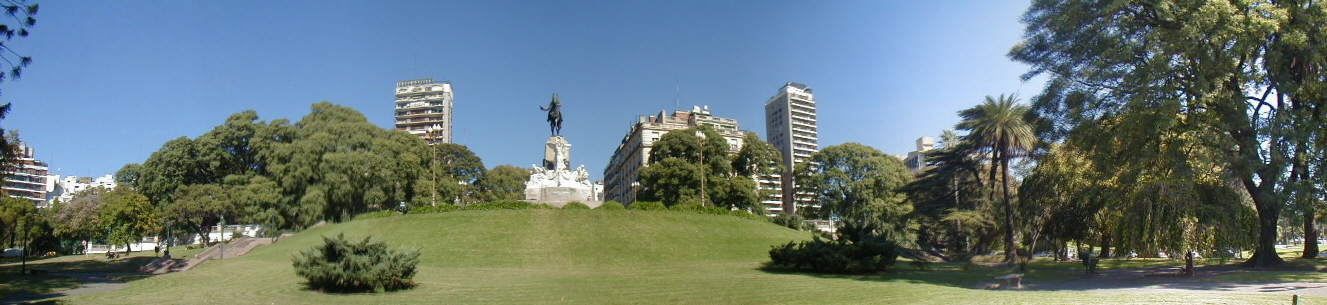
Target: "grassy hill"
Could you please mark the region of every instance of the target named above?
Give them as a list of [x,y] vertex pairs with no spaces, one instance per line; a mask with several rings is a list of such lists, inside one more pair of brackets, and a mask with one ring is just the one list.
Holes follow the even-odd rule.
[[[1073,292],[1004,292],[968,288],[950,279],[941,279],[944,273],[907,271],[887,275],[851,276],[823,275],[761,271],[770,245],[811,237],[808,233],[791,230],[768,223],[729,217],[665,211],[617,211],[508,210],[502,211],[470,211],[370,219],[314,228],[271,245],[257,248],[241,258],[207,262],[187,272],[156,276],[131,282],[131,287],[116,291],[69,297],[63,301],[79,304],[186,304],[209,303],[248,304],[388,304],[411,303],[761,303],[929,303],[1050,303],[1191,302],[1195,300],[1219,300],[1241,302],[1282,301],[1282,296],[1258,296],[1183,294],[1138,295]],[[421,249],[422,255],[414,290],[379,294],[322,294],[307,290],[291,268],[291,255],[321,242],[320,236],[344,232],[349,237],[372,235],[402,247]]]

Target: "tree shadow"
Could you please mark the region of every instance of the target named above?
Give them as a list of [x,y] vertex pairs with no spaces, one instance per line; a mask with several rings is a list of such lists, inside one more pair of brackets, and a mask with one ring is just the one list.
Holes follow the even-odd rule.
[[897,264],[887,271],[867,274],[841,274],[818,272],[807,269],[798,269],[781,266],[774,266],[766,263],[755,269],[766,273],[786,275],[798,275],[828,279],[847,279],[863,281],[888,282],[916,284],[927,284],[959,288],[984,288],[997,282],[994,278],[999,276],[1016,273],[1023,273],[1027,277],[1033,279],[1045,278],[1064,279],[1073,278],[1079,276],[1075,271],[1057,268],[1040,269],[1031,268],[1025,272],[1019,270],[1014,266],[989,266],[976,264],[954,263],[930,263],[925,271],[918,268],[910,268],[905,264]]
[[[138,269],[158,258],[150,256],[138,256],[111,260],[91,259],[74,261],[52,262],[44,262],[28,263],[27,268],[47,269],[49,273],[133,273],[138,272]],[[0,266],[0,273],[10,273],[15,274],[19,272],[21,266],[15,265]]]

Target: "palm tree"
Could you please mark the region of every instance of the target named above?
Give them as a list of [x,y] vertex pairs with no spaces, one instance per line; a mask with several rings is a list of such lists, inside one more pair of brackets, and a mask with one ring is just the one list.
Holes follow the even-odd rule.
[[1027,106],[1017,104],[1016,95],[1001,95],[997,98],[986,96],[984,103],[959,112],[962,121],[956,125],[956,129],[970,132],[963,138],[981,151],[989,152],[991,156],[991,179],[987,180],[993,182],[998,167],[1002,175],[1003,197],[1005,212],[1005,261],[1011,263],[1016,261],[1016,249],[1014,241],[1014,215],[1010,194],[1010,175],[1008,167],[1009,160],[1031,150],[1034,146],[1036,139],[1031,126],[1023,119],[1028,110]]

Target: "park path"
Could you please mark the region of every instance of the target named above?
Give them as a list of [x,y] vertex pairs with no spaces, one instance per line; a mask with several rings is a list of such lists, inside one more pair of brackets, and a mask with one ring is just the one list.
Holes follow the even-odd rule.
[[54,292],[37,294],[24,294],[9,296],[5,296],[0,302],[0,304],[16,304],[66,296],[78,295],[116,290],[128,287],[128,283],[116,281],[107,278],[107,276],[114,275],[133,275],[139,273],[54,273],[50,275],[74,278],[83,283],[81,287]]
[[1327,283],[1301,282],[1249,282],[1205,281],[1204,278],[1240,271],[1230,267],[1217,267],[1213,268],[1195,268],[1194,276],[1169,275],[1174,271],[1169,269],[1127,269],[1103,271],[1097,274],[1069,280],[1037,283],[1025,281],[1023,290],[1044,291],[1084,291],[1114,293],[1182,293],[1205,292],[1239,293],[1243,294],[1262,293],[1309,296],[1327,297]]

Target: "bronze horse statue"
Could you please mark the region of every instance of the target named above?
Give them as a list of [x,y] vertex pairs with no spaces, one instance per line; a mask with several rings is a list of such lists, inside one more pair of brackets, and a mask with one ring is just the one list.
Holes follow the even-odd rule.
[[555,93],[552,100],[548,106],[540,106],[540,109],[548,112],[547,120],[550,124],[550,130],[552,135],[560,135],[561,124],[563,120],[560,110],[561,103],[558,99],[557,94]]

